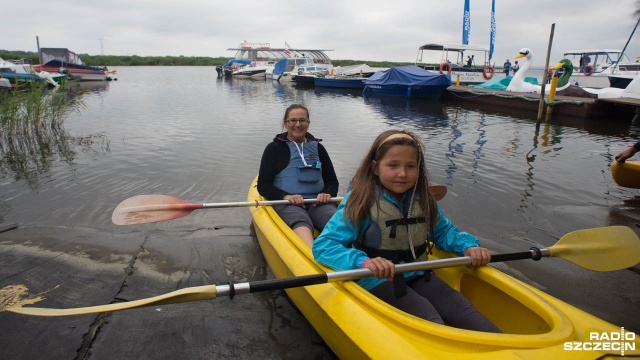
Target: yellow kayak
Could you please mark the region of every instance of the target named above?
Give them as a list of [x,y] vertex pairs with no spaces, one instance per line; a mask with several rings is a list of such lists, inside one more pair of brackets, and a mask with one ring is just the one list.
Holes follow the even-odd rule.
[[[401,311],[381,301],[352,281],[333,282],[324,284],[286,289],[287,294],[336,355],[343,359],[521,359],[596,359],[608,354],[618,358],[623,351],[625,356],[640,356],[640,342],[634,332],[627,332],[622,341],[608,341],[621,333],[621,328],[582,311],[489,266],[474,270],[461,266],[435,270],[436,274],[462,293],[486,316],[502,330],[503,334],[488,333],[459,329],[422,320]],[[316,263],[308,246],[281,220],[270,206],[250,207],[253,222],[264,257],[277,279],[322,273],[332,271]],[[253,181],[248,194],[248,201],[262,200]],[[432,258],[449,258],[451,254],[435,251]],[[590,339],[596,336],[599,340]]]
[[614,180],[617,184],[624,187],[635,188],[640,188],[640,161],[626,161],[622,164],[620,164],[616,161],[614,161],[611,166],[611,173]]

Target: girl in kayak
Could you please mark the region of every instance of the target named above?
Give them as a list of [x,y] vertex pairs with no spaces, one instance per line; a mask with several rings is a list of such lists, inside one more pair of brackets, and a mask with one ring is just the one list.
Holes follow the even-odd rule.
[[467,233],[459,231],[445,216],[429,191],[429,183],[422,143],[416,135],[408,131],[388,130],[377,137],[358,169],[341,204],[318,238],[313,242],[313,253],[315,260],[337,271],[361,268],[370,268],[375,277],[361,279],[357,283],[382,300],[406,312],[427,320],[466,329],[491,332],[501,332],[498,328],[474,308],[466,298],[432,273],[423,271],[394,274],[394,263],[425,261],[433,244],[438,248],[472,258],[472,268],[486,265],[491,257],[488,250],[479,246],[478,239]]
[[[295,231],[306,244],[312,246],[314,226],[321,231],[336,210],[336,204],[329,202],[330,198],[337,195],[339,183],[330,158],[324,146],[320,144],[321,139],[316,138],[308,132],[310,121],[309,111],[305,106],[298,104],[293,104],[286,109],[282,124],[286,132],[276,135],[272,142],[267,145],[262,156],[257,183],[257,191],[268,200],[288,200],[291,204],[274,206],[274,209],[286,224]],[[304,204],[303,199],[315,198],[317,203],[309,204]]]

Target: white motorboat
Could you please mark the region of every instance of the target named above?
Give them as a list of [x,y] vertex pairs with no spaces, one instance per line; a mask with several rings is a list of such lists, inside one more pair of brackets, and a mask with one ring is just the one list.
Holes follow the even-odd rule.
[[[301,76],[312,77],[318,75],[328,75],[333,67],[329,60],[322,63],[316,63],[314,58],[306,57],[295,57],[281,60],[276,63],[272,75],[272,79],[282,82],[285,81],[295,81],[293,76]],[[313,79],[311,78],[310,82],[313,83]]]
[[[631,65],[625,64],[620,65],[621,71],[626,73],[617,73],[609,75],[608,76],[611,87],[625,89],[637,75],[640,71],[633,71]],[[635,66],[640,66],[640,56],[636,56],[639,60],[636,60]]]
[[461,84],[479,84],[496,77],[505,77],[504,73],[496,71],[494,66],[489,63],[489,48],[481,46],[435,43],[429,43],[419,47],[416,62],[416,66],[435,73],[451,75],[452,82],[455,83],[459,75]]
[[[581,50],[571,50],[564,53],[563,57],[572,61],[575,70],[570,79],[571,84],[583,87],[596,88],[604,88],[612,86],[609,76],[620,77],[624,79],[629,79],[625,86],[640,72],[640,62],[630,60],[628,56],[618,49],[585,49]],[[623,87],[623,83],[614,87]],[[578,64],[577,68],[574,64]]]
[[43,82],[54,87],[58,87],[60,83],[66,79],[66,75],[56,72],[51,73],[46,71],[38,72],[34,70],[29,62],[24,61],[6,61],[0,58],[0,75],[13,83],[26,83],[34,81],[38,81]]
[[250,64],[244,65],[235,69],[231,73],[231,77],[242,78],[265,78],[267,70],[273,72],[274,62],[268,62],[262,65]]

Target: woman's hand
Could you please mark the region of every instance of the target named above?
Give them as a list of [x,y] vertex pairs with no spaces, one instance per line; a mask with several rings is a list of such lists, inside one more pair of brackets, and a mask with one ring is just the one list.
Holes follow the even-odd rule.
[[626,162],[624,161],[631,157],[638,151],[632,146],[615,156],[615,160],[619,163],[621,164]]
[[480,247],[468,247],[464,252],[464,256],[470,257],[472,262],[468,267],[472,269],[480,267],[485,265],[489,263],[491,259],[491,256],[488,249]]
[[321,193],[317,195],[316,203],[313,205],[316,206],[328,203],[330,202],[331,196],[330,194],[322,193]]
[[367,260],[363,266],[371,270],[372,270],[374,276],[378,278],[378,279],[385,278],[389,281],[393,281],[393,279],[395,272],[395,265],[390,261],[384,258],[377,257],[375,258],[371,258]]
[[285,195],[283,198],[283,200],[287,200],[292,204],[298,206],[304,206],[304,200],[302,196],[300,195]]

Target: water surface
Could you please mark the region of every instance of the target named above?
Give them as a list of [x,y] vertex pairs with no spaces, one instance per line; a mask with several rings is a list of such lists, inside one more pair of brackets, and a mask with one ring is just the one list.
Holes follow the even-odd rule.
[[[573,230],[612,225],[635,226],[640,220],[640,191],[616,186],[609,172],[614,155],[633,143],[640,132],[639,126],[630,119],[580,120],[556,120],[536,127],[535,118],[517,117],[499,108],[481,111],[472,106],[435,101],[409,101],[404,99],[364,97],[358,92],[297,88],[291,85],[261,80],[217,79],[214,67],[120,67],[115,82],[83,85],[86,107],[70,115],[63,124],[64,133],[49,143],[46,151],[18,154],[3,154],[0,164],[0,223],[18,222],[24,225],[84,227],[116,232],[131,231],[111,224],[111,213],[120,201],[139,194],[162,194],[176,196],[191,202],[222,202],[245,201],[248,187],[256,175],[264,146],[282,129],[281,122],[285,108],[292,103],[304,103],[311,111],[310,133],[322,139],[333,160],[344,193],[349,180],[376,135],[389,128],[408,129],[419,133],[425,142],[432,181],[448,185],[449,192],[440,205],[458,227],[473,234],[494,251],[523,251],[532,246],[551,246],[565,234]],[[616,323],[640,324],[640,291],[637,286],[626,293],[628,307],[612,317],[601,303],[587,299],[593,280],[598,286],[624,275],[594,274],[561,260],[547,259],[545,263],[521,262],[501,266],[506,270],[600,316],[607,316]],[[187,229],[205,227],[228,228],[240,234],[250,234],[250,217],[247,208],[198,211],[176,221],[147,225],[146,230]],[[583,290],[574,295],[561,293],[568,282]]]

